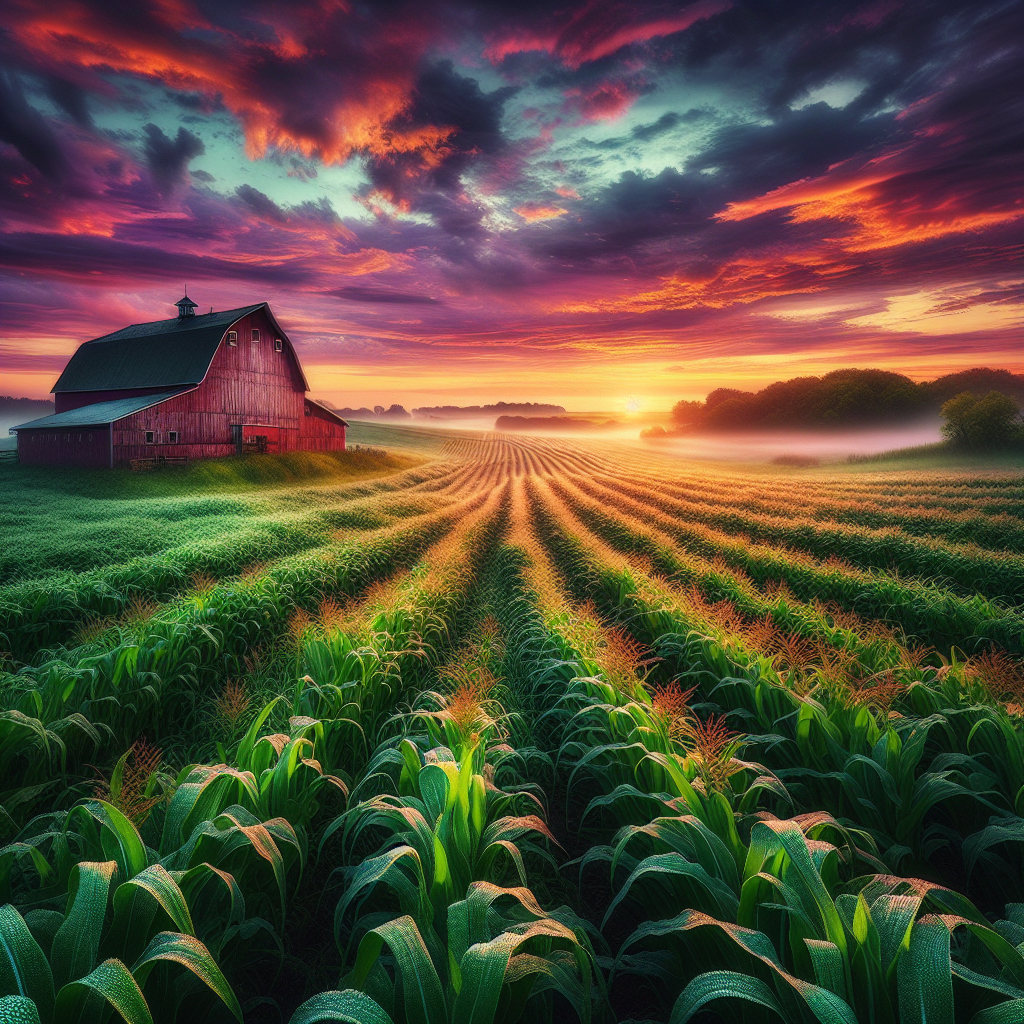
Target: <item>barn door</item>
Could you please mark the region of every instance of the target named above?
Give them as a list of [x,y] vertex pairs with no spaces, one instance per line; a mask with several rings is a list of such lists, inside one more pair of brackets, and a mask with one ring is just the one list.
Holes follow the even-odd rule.
[[[237,454],[250,454],[276,452],[280,450],[280,427],[262,424],[243,424],[232,428],[236,450]],[[238,434],[233,433],[237,428]]]

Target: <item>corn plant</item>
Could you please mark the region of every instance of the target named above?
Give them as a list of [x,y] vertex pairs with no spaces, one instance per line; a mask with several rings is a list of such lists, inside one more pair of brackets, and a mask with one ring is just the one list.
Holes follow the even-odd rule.
[[[290,1024],[312,1024],[317,1021],[341,1020],[364,1024],[443,1024],[551,1020],[554,995],[566,1001],[582,1023],[591,1020],[591,990],[593,982],[593,952],[578,922],[566,908],[546,914],[527,889],[504,889],[481,881],[469,887],[465,898],[450,905],[447,945],[433,958],[414,918],[408,915],[375,926],[362,938],[353,970],[342,980],[353,988],[319,995],[300,1006]],[[390,952],[389,962],[380,956],[385,948]]]
[[[760,822],[752,829],[750,849],[744,868],[736,925],[687,909],[672,919],[642,924],[627,941],[626,947],[661,948],[682,966],[678,976],[690,978],[675,1003],[670,1020],[685,1022],[710,1002],[725,998],[754,1005],[786,1021],[857,1022],[991,1021],[1016,1019],[1024,1000],[1024,956],[962,896],[930,883],[881,875],[856,880],[846,892],[839,892],[836,848],[820,842],[810,843],[795,822]],[[635,969],[665,972],[667,963],[641,950],[623,962]],[[965,941],[953,942],[962,928]]]
[[[354,848],[364,834],[382,830],[389,834],[379,851],[348,872],[347,890],[337,909],[334,928],[339,939],[348,909],[361,906],[379,884],[395,893],[404,912],[413,917],[431,945],[445,931],[448,907],[464,895],[472,881],[500,880],[509,865],[523,887],[528,884],[524,851],[549,860],[550,856],[535,840],[555,841],[543,819],[538,814],[518,813],[529,793],[499,790],[489,779],[494,769],[480,761],[479,743],[463,744],[459,761],[447,747],[421,753],[412,740],[404,739],[399,747],[403,763],[398,797],[382,796],[361,802],[326,829],[324,843],[339,829],[347,848]],[[377,766],[372,765],[367,774],[378,774]]]
[[195,985],[178,986],[177,997],[166,991],[171,978],[161,971],[150,981],[153,968],[162,962],[182,966],[242,1020],[238,1001],[206,945],[197,938],[187,900],[175,876],[160,864],[147,864],[147,854],[131,823],[112,806],[100,802],[83,810],[101,820],[102,841],[116,857],[105,861],[79,861],[70,867],[67,880],[67,901],[63,910],[35,910],[24,916],[12,905],[0,907],[0,937],[7,954],[0,967],[0,993],[30,999],[41,1021],[92,1020],[107,1003],[129,1021],[152,1021],[154,1009],[158,1019],[171,1019],[176,1005],[193,997]]

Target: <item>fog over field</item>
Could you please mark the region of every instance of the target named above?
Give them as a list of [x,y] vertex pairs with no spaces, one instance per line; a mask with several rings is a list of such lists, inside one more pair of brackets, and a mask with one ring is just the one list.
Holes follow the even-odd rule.
[[[814,458],[824,461],[842,460],[851,455],[866,455],[936,443],[942,440],[939,417],[935,416],[907,424],[851,430],[822,431],[806,430],[786,430],[739,433],[706,432],[641,440],[645,447],[664,455],[673,455],[687,459],[706,459],[749,462],[769,461],[781,455],[795,455]],[[613,427],[579,431],[530,430],[516,436],[601,439],[638,442],[638,436],[643,425],[633,422]],[[463,429],[484,430],[492,428],[483,421],[457,425]],[[446,431],[455,428],[455,424],[445,424]]]
[[816,458],[823,461],[843,459],[851,455],[866,455],[935,443],[942,440],[940,432],[941,419],[935,417],[910,424],[896,426],[830,432],[806,431],[759,432],[755,434],[698,434],[654,442],[662,451],[684,457],[748,461],[769,461],[781,455],[796,455]]

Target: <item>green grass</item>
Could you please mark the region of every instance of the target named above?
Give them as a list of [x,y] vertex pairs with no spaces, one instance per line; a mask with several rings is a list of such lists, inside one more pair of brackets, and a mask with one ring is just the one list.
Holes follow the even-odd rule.
[[352,481],[399,471],[423,463],[424,456],[404,451],[372,451],[350,450],[345,452],[297,452],[196,461],[184,467],[171,467],[145,472],[134,472],[128,469],[100,470],[22,466],[16,463],[0,464],[0,479],[3,485],[2,505],[19,505],[35,491],[96,498],[109,497],[119,500],[182,495],[204,492],[233,493],[299,485],[316,481]]
[[1024,451],[964,452],[951,447],[945,441],[932,444],[890,450],[868,455],[850,455],[846,461],[854,472],[861,467],[869,471],[886,470],[931,470],[958,471],[1016,470],[1024,472]]

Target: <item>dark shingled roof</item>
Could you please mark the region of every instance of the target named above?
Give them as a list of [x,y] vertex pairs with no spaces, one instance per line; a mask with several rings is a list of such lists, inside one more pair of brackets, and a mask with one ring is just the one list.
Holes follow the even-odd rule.
[[276,326],[276,321],[265,302],[249,306],[208,314],[133,325],[82,344],[74,354],[52,390],[53,392],[98,391],[158,387],[168,388],[199,384],[205,377],[225,330],[239,318],[264,308]]

